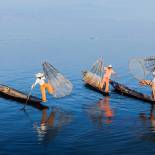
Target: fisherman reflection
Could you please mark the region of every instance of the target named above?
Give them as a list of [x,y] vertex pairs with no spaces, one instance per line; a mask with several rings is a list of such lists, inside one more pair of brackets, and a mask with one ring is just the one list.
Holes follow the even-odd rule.
[[110,97],[108,96],[98,102],[96,108],[92,108],[89,114],[90,114],[90,119],[91,117],[92,122],[96,124],[97,122],[98,127],[102,127],[103,123],[107,124],[111,124],[112,123],[112,119],[114,115],[114,113],[110,106],[110,102],[109,101]]
[[38,134],[38,138],[39,138],[38,140],[42,143],[47,144],[59,133],[63,126],[68,124],[71,120],[71,116],[70,115],[63,112],[56,108],[54,108],[51,112],[48,118],[47,114],[47,110],[46,109],[42,111],[42,117],[40,122],[39,125],[36,123],[34,123],[34,127],[36,130]]
[[99,101],[98,106],[100,110],[104,112],[104,115],[106,119],[105,121],[108,125],[109,124],[112,122],[113,112],[110,106],[109,100],[110,98],[109,97],[105,97],[104,99]]
[[[149,128],[151,130],[145,130],[142,132],[141,139],[147,141],[155,142],[155,114],[154,116],[155,109],[155,105],[153,104],[152,103],[151,108],[150,113],[148,118],[147,116],[145,113],[141,113],[140,116],[140,117],[144,124],[147,129],[148,127],[148,122],[150,126],[151,125]],[[149,123],[148,121],[149,119]]]
[[154,133],[155,131],[155,117],[154,113],[155,109],[155,105],[153,103],[151,106],[150,114],[148,118],[145,113],[141,113],[140,116],[141,120],[146,124],[147,120],[150,120],[151,124],[151,128]]
[[150,113],[150,117],[152,128],[152,129],[155,133],[155,117],[154,113],[155,109],[155,105],[153,103],[152,105],[151,112]]

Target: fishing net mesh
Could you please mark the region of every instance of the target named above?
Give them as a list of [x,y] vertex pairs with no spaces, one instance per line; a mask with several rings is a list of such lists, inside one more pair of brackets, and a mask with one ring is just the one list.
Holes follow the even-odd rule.
[[103,76],[104,72],[103,62],[102,59],[100,59],[96,61],[92,67],[90,71],[85,71],[83,75],[83,79],[85,82],[86,83],[87,83],[95,87],[99,87],[101,81]]
[[71,94],[73,87],[72,83],[67,79],[53,66],[47,62],[44,62],[43,65],[43,69],[45,76],[48,81],[48,82],[54,89],[54,93],[52,95],[56,98],[60,98],[65,96]]
[[129,64],[129,68],[130,72],[135,78],[139,80],[144,79],[150,74],[152,74],[155,70],[155,56],[149,56],[151,57],[141,58],[134,58],[130,60]]
[[154,72],[155,70],[155,56],[150,56],[152,57],[148,57],[144,58],[144,63],[146,70],[150,72]]

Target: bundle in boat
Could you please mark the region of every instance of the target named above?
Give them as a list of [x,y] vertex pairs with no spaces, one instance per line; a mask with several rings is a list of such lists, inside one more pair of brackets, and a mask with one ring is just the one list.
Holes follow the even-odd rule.
[[73,87],[72,83],[66,78],[53,66],[47,62],[44,62],[43,65],[43,69],[46,79],[47,79],[49,84],[54,88],[54,93],[52,95],[56,98],[60,98],[71,94]]
[[87,85],[88,84],[89,84],[93,86],[98,88],[100,84],[101,80],[101,77],[97,75],[96,74],[89,71],[85,71],[84,74],[83,79]]
[[104,72],[103,62],[102,59],[99,59],[99,61],[98,59],[92,67],[90,71],[84,71],[83,74],[83,79],[85,83],[97,88],[99,88],[100,83],[102,79]]

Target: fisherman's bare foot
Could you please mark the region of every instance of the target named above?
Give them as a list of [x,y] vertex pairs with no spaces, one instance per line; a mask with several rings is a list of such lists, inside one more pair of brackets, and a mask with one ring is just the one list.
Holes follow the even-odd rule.
[[46,100],[42,100],[43,103],[44,101],[44,103],[48,101]]

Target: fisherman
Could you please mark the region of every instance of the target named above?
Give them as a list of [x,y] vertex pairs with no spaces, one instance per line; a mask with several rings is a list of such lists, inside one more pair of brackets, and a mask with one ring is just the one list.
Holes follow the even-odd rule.
[[54,93],[54,89],[50,84],[45,82],[46,79],[43,73],[37,73],[36,76],[36,82],[33,84],[32,85],[31,89],[33,89],[38,83],[40,85],[40,89],[42,96],[42,101],[44,102],[48,101],[46,99],[46,88],[50,94],[53,94]]
[[105,93],[107,93],[108,95],[109,91],[109,81],[112,74],[116,74],[115,73],[112,68],[112,65],[108,65],[110,66],[104,67],[104,71],[105,73],[102,80],[101,79],[100,87],[99,85],[100,89],[103,89],[104,84],[105,86]]
[[153,76],[153,80],[142,80],[139,82],[141,86],[150,86],[152,90],[152,97],[155,101],[155,69],[152,73]]

